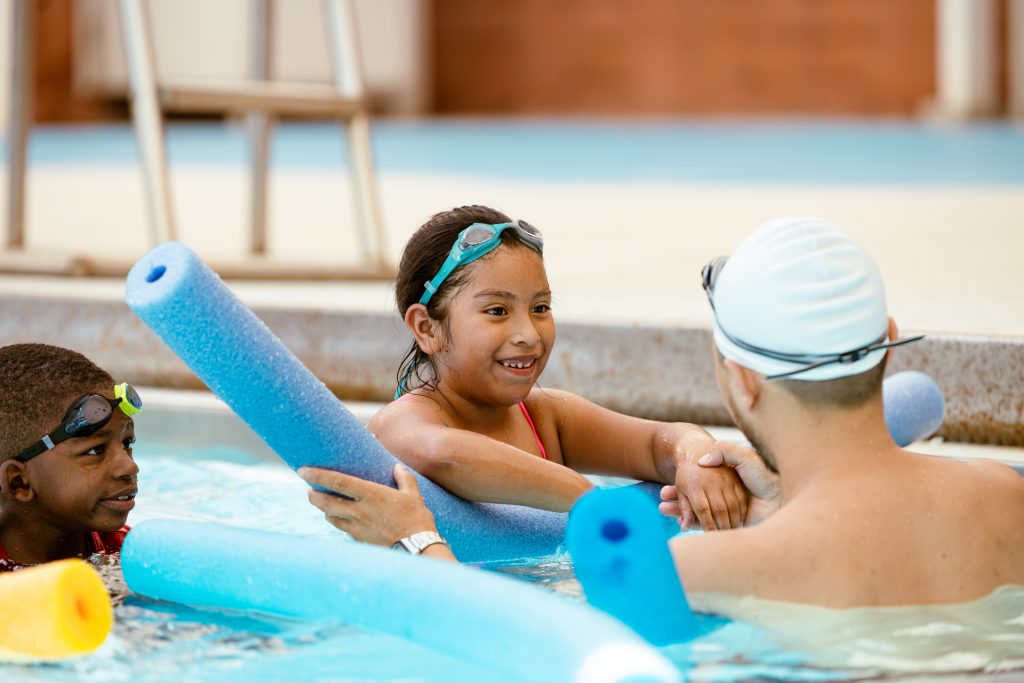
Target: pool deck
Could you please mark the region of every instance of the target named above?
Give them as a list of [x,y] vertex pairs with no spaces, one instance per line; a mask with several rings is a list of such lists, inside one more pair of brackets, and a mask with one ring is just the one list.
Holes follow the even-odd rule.
[[[820,215],[836,220],[874,252],[886,281],[890,310],[905,331],[928,332],[927,341],[895,352],[891,369],[923,369],[938,380],[948,401],[945,439],[1024,446],[1024,273],[1019,265],[1024,243],[1024,133],[1014,128],[959,137],[955,130],[908,134],[883,127],[864,143],[831,148],[830,130],[817,130],[808,143],[795,127],[752,138],[745,130],[656,129],[630,137],[599,129],[576,135],[566,128],[480,132],[480,125],[458,136],[450,123],[428,128],[396,125],[379,140],[381,191],[390,260],[395,263],[410,232],[434,211],[466,203],[486,203],[533,222],[546,234],[545,256],[559,323],[559,340],[542,383],[576,391],[614,408],[650,417],[720,424],[728,421],[715,389],[708,353],[710,316],[699,282],[700,267],[711,257],[728,252],[762,220],[784,214]],[[406,342],[387,282],[230,282],[233,289],[329,387],[348,400],[387,401]],[[75,252],[133,260],[147,249],[140,173],[131,155],[119,150],[127,135],[122,131],[99,138],[65,133],[40,134],[28,183],[29,251],[38,257]],[[198,380],[126,309],[121,279],[0,275],[0,344],[34,340],[76,347],[119,376],[160,386],[195,388]],[[273,257],[322,265],[356,263],[345,169],[314,155],[323,139],[305,129],[287,135],[306,136],[296,157],[287,139],[271,180],[270,247]],[[210,260],[243,260],[247,175],[215,135],[204,129],[171,140],[172,183],[181,239]],[[716,147],[736,138],[742,147],[728,168]],[[616,139],[611,147],[599,147],[602,136]],[[785,158],[786,144],[804,144]],[[640,161],[628,162],[631,145]]]

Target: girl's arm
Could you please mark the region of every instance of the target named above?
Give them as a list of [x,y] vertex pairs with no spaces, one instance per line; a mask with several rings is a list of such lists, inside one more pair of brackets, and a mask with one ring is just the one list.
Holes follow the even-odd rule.
[[370,429],[386,448],[410,467],[458,496],[472,501],[516,504],[560,512],[568,511],[580,496],[593,486],[579,473],[559,464],[544,460],[520,449],[484,435],[446,426],[427,413],[412,406],[403,406],[401,413],[379,414],[370,422]]
[[578,471],[622,476],[674,485],[678,493],[683,526],[688,527],[694,513],[704,529],[726,529],[742,526],[746,511],[747,496],[739,479],[731,468],[701,468],[697,461],[710,450],[716,440],[700,426],[684,423],[666,423],[637,418],[606,409],[571,393],[557,390],[534,390],[527,405],[537,410],[538,414],[551,414],[555,419],[563,458],[566,465]]

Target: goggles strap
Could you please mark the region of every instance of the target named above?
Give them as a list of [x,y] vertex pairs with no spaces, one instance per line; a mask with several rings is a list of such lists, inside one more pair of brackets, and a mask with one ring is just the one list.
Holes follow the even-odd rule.
[[[829,364],[847,364],[856,362],[876,351],[897,347],[924,339],[924,334],[885,343],[876,342],[868,346],[839,354],[834,354],[817,362],[813,362],[805,366],[788,372],[769,375],[764,378],[769,381],[786,378],[812,370]],[[785,362],[800,362],[765,354],[760,354]],[[759,352],[749,348],[754,354]]]
[[[134,389],[125,382],[114,387],[115,399],[110,399],[98,394],[88,394],[75,401],[59,426],[53,431],[45,435],[31,446],[14,457],[17,461],[26,462],[43,453],[56,447],[56,445],[68,439],[90,435],[109,421],[114,407],[119,407],[129,418],[142,410],[142,402]],[[104,418],[95,422],[88,422],[84,412],[88,401],[95,399],[106,401],[109,405],[110,411]]]

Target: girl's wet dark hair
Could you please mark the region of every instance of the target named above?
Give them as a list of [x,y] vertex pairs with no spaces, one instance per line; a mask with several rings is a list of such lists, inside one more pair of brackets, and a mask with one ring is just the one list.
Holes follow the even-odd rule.
[[[406,245],[399,266],[395,284],[397,310],[403,318],[410,307],[419,302],[425,291],[424,285],[434,277],[443,265],[460,232],[474,223],[496,224],[511,222],[511,218],[499,211],[485,206],[474,205],[459,207],[435,214],[414,233]],[[423,385],[432,389],[437,378],[437,370],[431,358],[414,341],[399,366],[397,376],[398,386],[397,397]],[[426,306],[431,319],[446,323],[450,295],[464,284],[466,277],[465,269],[457,268],[440,286]],[[501,237],[503,243],[522,244],[514,230],[505,230]]]

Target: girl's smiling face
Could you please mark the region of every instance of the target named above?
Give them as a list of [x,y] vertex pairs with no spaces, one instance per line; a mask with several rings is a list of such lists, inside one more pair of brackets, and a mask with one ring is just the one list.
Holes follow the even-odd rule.
[[453,294],[448,304],[447,325],[439,336],[441,347],[432,356],[439,375],[438,388],[443,392],[454,391],[466,400],[487,404],[512,405],[525,399],[545,367],[556,337],[551,307],[551,293],[541,256],[533,249],[520,245],[502,245],[490,254],[466,266],[467,281]]

